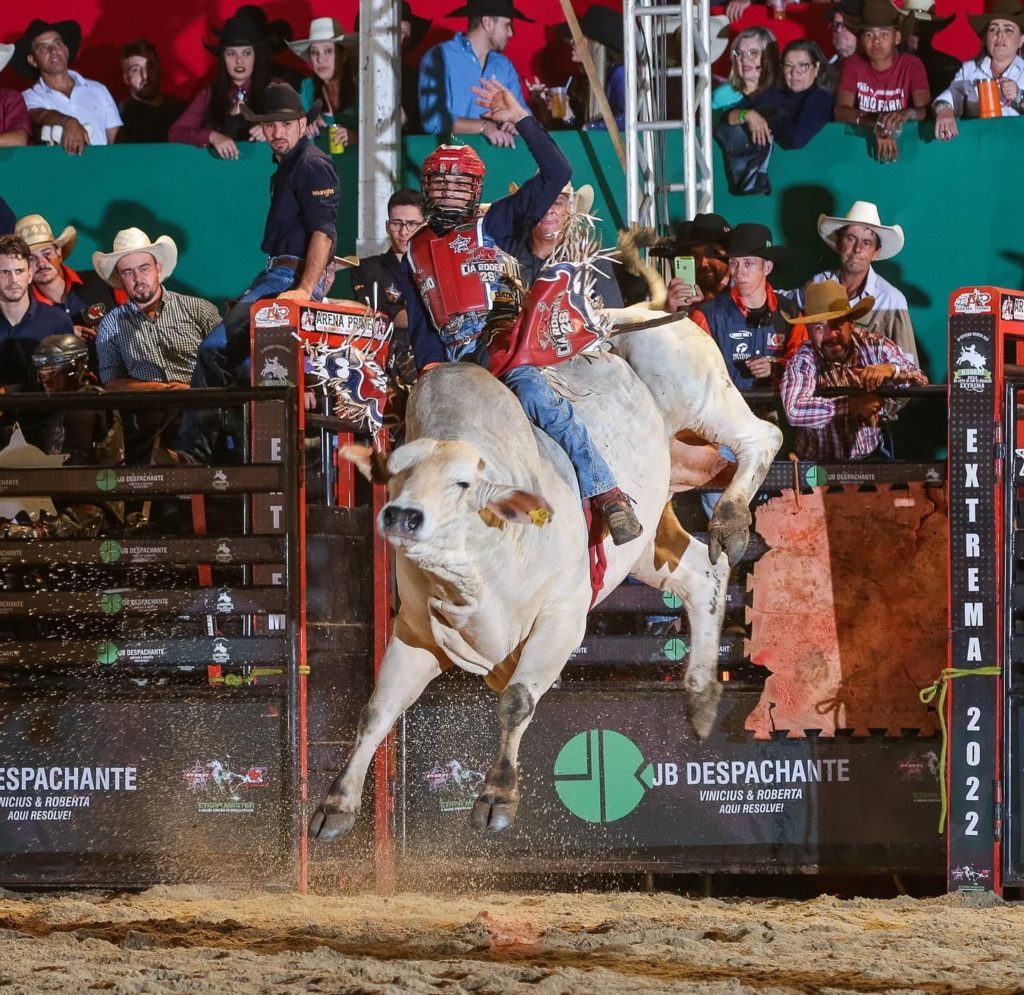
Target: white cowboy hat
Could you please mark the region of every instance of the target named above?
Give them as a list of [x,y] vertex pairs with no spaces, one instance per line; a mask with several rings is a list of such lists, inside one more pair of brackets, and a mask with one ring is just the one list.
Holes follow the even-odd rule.
[[876,259],[881,260],[890,258],[898,254],[904,246],[904,233],[899,225],[883,225],[880,220],[877,206],[870,202],[856,200],[845,217],[835,217],[822,214],[818,217],[817,228],[820,237],[832,248],[838,252],[836,233],[841,229],[851,224],[855,224],[867,227],[876,232],[880,240],[880,248]]
[[[570,182],[559,192],[566,195],[570,200],[572,214],[590,214],[595,200],[595,193],[592,185],[586,184],[574,189]],[[508,190],[510,194],[517,192],[520,187],[515,181],[509,183]]]
[[4,44],[0,43],[0,72],[4,69],[13,56],[15,49],[15,44]]
[[41,215],[31,214],[16,220],[14,234],[23,239],[32,250],[38,245],[55,244],[61,249],[62,257],[66,259],[74,249],[77,239],[77,230],[71,226],[66,226],[59,236],[55,236],[49,223]]
[[709,38],[708,42],[709,54],[709,61],[714,64],[725,52],[729,43],[729,31],[730,23],[727,15],[714,15],[709,18]]
[[154,242],[139,228],[128,228],[118,232],[114,239],[112,252],[106,253],[99,251],[94,252],[92,258],[93,266],[98,275],[107,283],[116,289],[121,289],[121,282],[115,271],[115,265],[123,256],[136,252],[149,252],[162,268],[161,281],[167,280],[172,274],[177,262],[178,252],[175,242],[168,235],[161,235]]
[[313,42],[331,42],[337,44],[343,43],[345,37],[345,33],[340,23],[331,16],[311,19],[308,38],[287,42],[289,48],[297,55],[304,58]]
[[955,14],[947,17],[938,17],[934,11],[936,5],[935,0],[904,0],[902,7],[903,13],[913,13],[916,20],[936,23],[945,26],[955,21]]

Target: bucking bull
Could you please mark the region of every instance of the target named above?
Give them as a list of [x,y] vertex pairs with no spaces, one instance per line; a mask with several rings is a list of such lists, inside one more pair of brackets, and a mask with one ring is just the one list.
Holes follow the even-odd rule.
[[[407,441],[387,459],[389,501],[379,513],[378,527],[397,552],[397,579],[401,606],[373,695],[362,712],[352,756],[311,818],[310,835],[327,841],[349,832],[358,814],[365,776],[373,754],[397,719],[452,664],[481,677],[497,692],[500,745],[470,815],[475,829],[501,830],[513,824],[519,800],[517,753],[537,704],[583,639],[592,597],[586,524],[573,467],[561,449],[528,421],[518,401],[506,387],[480,367],[463,363],[434,367],[412,389],[407,411]],[[613,351],[579,355],[557,367],[557,375],[623,489],[633,497],[645,534],[622,547],[605,540],[607,564],[599,601],[629,576],[682,599],[690,621],[691,647],[684,680],[689,722],[701,738],[712,729],[721,692],[716,665],[730,566],[740,560],[749,539],[750,503],[782,441],[778,428],[754,416],[730,380],[715,342],[688,319],[613,336]],[[710,522],[708,546],[685,534],[666,503],[679,482],[671,454],[692,437],[732,448],[738,463]],[[665,315],[633,307],[613,314],[616,321],[639,322]],[[717,470],[717,450],[705,444],[706,463]],[[369,473],[369,454],[364,450],[351,456]]]

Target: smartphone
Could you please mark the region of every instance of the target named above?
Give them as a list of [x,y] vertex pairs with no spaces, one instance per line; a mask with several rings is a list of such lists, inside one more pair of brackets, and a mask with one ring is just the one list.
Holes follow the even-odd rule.
[[696,280],[695,259],[691,256],[675,256],[673,265],[674,276],[690,287],[696,286]]

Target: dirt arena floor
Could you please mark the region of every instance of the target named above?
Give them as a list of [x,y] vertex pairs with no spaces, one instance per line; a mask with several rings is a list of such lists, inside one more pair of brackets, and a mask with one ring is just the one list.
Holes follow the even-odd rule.
[[443,897],[408,892],[387,898],[367,894],[334,898],[216,892],[210,888],[159,887],[133,895],[88,893],[30,894],[0,892],[0,988],[5,993],[73,992],[162,993],[390,993],[394,992],[495,993],[755,993],[759,995],[881,993],[1005,995],[1024,992],[1024,905],[971,896],[892,900],[817,898],[809,901],[696,899],[656,893],[530,893]]

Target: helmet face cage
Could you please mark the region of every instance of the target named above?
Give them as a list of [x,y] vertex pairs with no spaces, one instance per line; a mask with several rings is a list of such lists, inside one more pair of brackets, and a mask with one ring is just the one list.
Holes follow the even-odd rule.
[[37,376],[48,370],[67,370],[70,376],[82,377],[86,371],[88,360],[88,349],[84,342],[72,333],[45,337],[36,348],[32,356],[32,362]]
[[422,165],[421,184],[427,210],[428,221],[437,222],[450,226],[476,217],[481,199],[485,167],[476,152],[467,146],[442,146],[429,155]]

